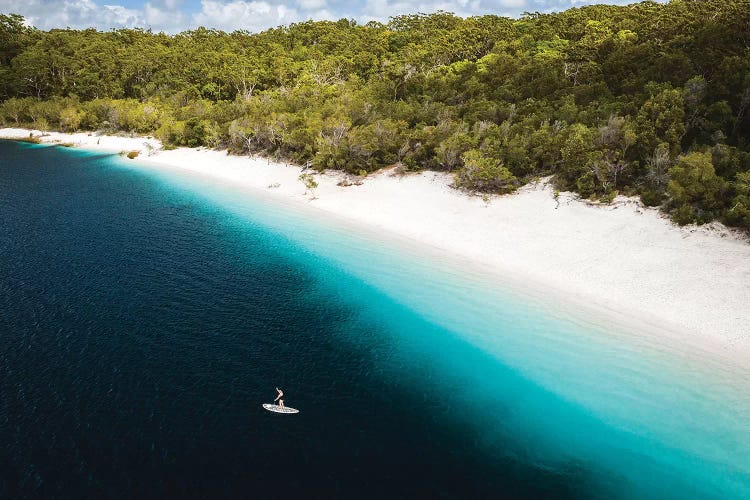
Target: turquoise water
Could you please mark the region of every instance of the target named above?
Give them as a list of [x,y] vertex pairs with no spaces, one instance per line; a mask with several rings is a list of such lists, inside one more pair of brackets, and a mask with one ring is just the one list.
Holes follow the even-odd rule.
[[[1,262],[8,271],[0,304],[4,324],[3,393],[38,393],[37,407],[57,398],[49,410],[67,424],[54,425],[51,434],[78,433],[89,424],[105,450],[120,450],[130,468],[124,476],[103,465],[105,456],[86,459],[86,446],[70,445],[79,459],[65,467],[74,478],[82,468],[88,472],[65,487],[51,465],[20,450],[40,423],[21,397],[0,407],[2,438],[17,445],[3,463],[5,490],[74,494],[96,486],[106,493],[127,492],[140,479],[142,491],[166,493],[165,476],[181,494],[213,491],[219,475],[224,496],[275,489],[279,480],[287,492],[325,491],[337,495],[647,498],[736,498],[750,496],[750,402],[747,371],[608,318],[564,304],[553,297],[480,272],[467,263],[356,228],[320,214],[179,171],[141,167],[115,157],[5,143],[0,150],[3,228]],[[274,395],[273,385],[283,385],[289,404],[303,410],[295,421],[268,420],[262,411],[248,411]],[[109,408],[106,387],[90,371],[99,372],[134,409],[128,422],[114,409],[86,414],[85,408]],[[52,354],[63,338],[77,348],[68,354],[87,374],[57,362]],[[46,336],[48,357],[28,358],[28,339]],[[113,355],[131,370],[123,383],[110,369]],[[69,382],[50,393],[49,364]],[[162,432],[170,437],[160,453],[150,454],[144,440],[159,441]],[[157,430],[140,422],[143,414],[164,415]],[[68,264],[42,272],[51,258]],[[33,439],[31,449],[44,450],[45,441]],[[99,331],[109,332],[108,341],[95,340]],[[158,368],[162,362],[176,367],[167,373]],[[190,434],[194,447],[180,444]],[[91,267],[102,270],[92,279]]]

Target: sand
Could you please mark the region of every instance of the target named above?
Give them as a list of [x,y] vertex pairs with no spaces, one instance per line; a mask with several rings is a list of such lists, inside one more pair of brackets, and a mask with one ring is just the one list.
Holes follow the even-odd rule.
[[[150,138],[51,133],[41,138],[46,143],[69,143],[81,147],[113,152],[137,150],[142,153],[132,161],[148,168],[168,167],[182,169],[224,180],[242,189],[261,190],[270,195],[340,217],[358,225],[401,237],[451,256],[467,259],[487,271],[519,278],[549,292],[667,329],[692,342],[705,342],[728,352],[750,353],[750,244],[746,237],[717,223],[699,227],[674,225],[657,210],[642,206],[635,198],[618,197],[611,205],[599,206],[578,199],[572,193],[560,193],[557,201],[545,180],[527,186],[512,195],[484,199],[453,190],[449,174],[430,172],[397,176],[393,169],[365,177],[360,185],[338,186],[345,176],[339,173],[312,174],[319,185],[312,196],[298,178],[303,168],[260,158],[228,155],[222,151],[182,148],[164,151],[158,141]],[[28,137],[29,129],[0,129],[0,137]]]

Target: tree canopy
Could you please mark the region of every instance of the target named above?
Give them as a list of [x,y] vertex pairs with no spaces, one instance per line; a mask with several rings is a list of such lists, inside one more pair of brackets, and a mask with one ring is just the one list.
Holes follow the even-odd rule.
[[481,192],[507,192],[535,177],[553,175],[558,188],[605,200],[619,193],[640,195],[647,204],[664,206],[680,224],[718,219],[737,226],[750,228],[750,0],[673,0],[666,4],[647,1],[627,6],[594,5],[552,14],[529,13],[517,20],[494,16],[461,18],[445,12],[399,16],[386,23],[360,25],[350,20],[305,22],[254,34],[242,31],[230,33],[201,28],[171,36],[144,30],[35,30],[18,15],[0,15],[0,119],[7,124],[71,130],[80,129],[155,134],[168,145],[224,147],[235,153],[257,152],[314,166],[360,173],[399,163],[407,169],[433,169],[454,172],[457,186]]

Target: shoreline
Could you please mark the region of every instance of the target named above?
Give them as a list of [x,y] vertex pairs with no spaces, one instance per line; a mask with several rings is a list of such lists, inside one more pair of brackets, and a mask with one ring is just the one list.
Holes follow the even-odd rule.
[[[285,202],[301,205],[368,231],[428,249],[431,255],[453,257],[470,265],[469,272],[487,281],[499,276],[501,283],[520,288],[523,294],[539,300],[548,295],[557,302],[576,304],[594,315],[596,324],[607,325],[607,315],[641,329],[653,330],[663,342],[683,342],[690,351],[706,351],[737,360],[750,360],[750,246],[739,234],[717,223],[704,226],[676,227],[655,209],[646,208],[634,199],[618,197],[612,205],[595,206],[560,192],[558,208],[551,189],[542,183],[525,186],[513,195],[495,196],[488,201],[451,189],[448,173],[424,172],[399,176],[384,170],[366,177],[361,185],[342,187],[336,184],[346,176],[339,172],[313,173],[318,184],[313,201],[298,178],[303,169],[255,157],[227,155],[225,151],[181,148],[163,151],[159,142],[150,138],[110,136],[84,133],[68,134],[53,132],[41,137],[42,144],[69,143],[85,149],[112,152],[140,150],[141,155],[131,161],[144,167],[166,167],[205,176]],[[28,138],[30,129],[1,129],[0,138]]]

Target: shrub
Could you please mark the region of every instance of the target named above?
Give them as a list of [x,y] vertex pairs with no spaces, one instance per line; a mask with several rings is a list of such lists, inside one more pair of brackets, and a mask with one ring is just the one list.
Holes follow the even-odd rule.
[[599,201],[603,203],[612,203],[618,194],[619,194],[617,190],[611,190],[599,196]]
[[36,119],[33,123],[34,128],[35,128],[41,131],[45,132],[49,130],[49,124],[46,118],[42,117]]
[[684,204],[673,210],[671,214],[672,216],[672,220],[681,226],[683,226],[695,222],[696,217],[693,209],[689,204]]
[[200,146],[205,144],[206,131],[206,127],[202,120],[195,118],[190,118],[185,124],[183,142],[185,146],[192,147]]
[[741,227],[750,228],[750,171],[742,173],[738,173],[735,181],[733,185],[736,195],[732,202],[732,205],[726,215],[726,220],[728,224]]
[[679,207],[675,211],[675,221],[681,224],[688,219],[689,212],[690,223],[696,220],[705,221],[711,220],[721,213],[723,208],[722,195],[727,186],[725,181],[716,175],[710,153],[692,152],[680,157],[675,165],[668,170],[670,178],[667,189],[672,207]]
[[576,180],[576,187],[580,195],[584,198],[590,198],[595,193],[596,187],[596,180],[595,176],[593,172],[587,172]]
[[664,199],[664,195],[662,192],[655,190],[646,190],[641,193],[641,201],[647,206],[652,207],[656,207],[661,205]]
[[302,173],[298,178],[304,185],[307,190],[311,191],[318,187],[318,183],[315,180],[312,174],[306,174]]
[[60,110],[59,121],[61,128],[65,131],[75,131],[79,128],[81,121],[83,117],[83,113],[73,106],[70,106]]
[[465,165],[455,173],[454,177],[456,186],[463,188],[485,193],[506,193],[514,191],[517,186],[517,180],[509,170],[504,166],[500,160],[486,157],[477,148],[466,151],[461,157]]

